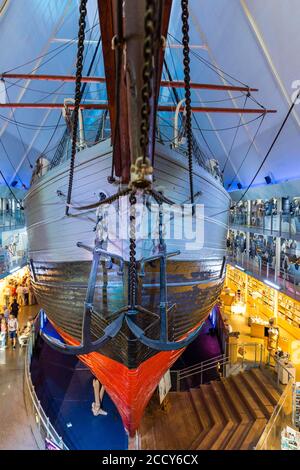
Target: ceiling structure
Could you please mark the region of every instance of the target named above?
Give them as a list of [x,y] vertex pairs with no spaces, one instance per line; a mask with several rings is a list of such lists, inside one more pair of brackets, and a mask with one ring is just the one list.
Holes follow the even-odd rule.
[[[260,90],[249,97],[240,92],[200,90],[192,90],[192,103],[196,106],[237,107],[256,108],[260,106],[253,99],[270,109],[277,109],[277,113],[268,115],[262,120],[260,116],[232,114],[195,113],[193,119],[194,133],[203,151],[209,158],[217,158],[224,173],[225,188],[235,189],[239,182],[244,188],[249,184],[272,142],[292,102],[294,87],[300,86],[300,66],[297,58],[300,42],[298,31],[298,19],[300,15],[300,2],[296,0],[225,0],[190,0],[191,77],[193,82],[240,85],[242,83]],[[0,61],[0,72],[59,74],[75,74],[76,42],[78,19],[78,0],[32,0],[28,2],[7,1],[5,7],[0,13],[0,41],[7,46],[1,48]],[[43,151],[50,154],[60,140],[65,128],[63,119],[59,120],[60,110],[16,109],[13,114],[11,110],[0,109],[0,168],[10,183],[17,181],[17,187],[28,186],[34,161]],[[300,105],[296,105],[274,148],[253,185],[266,184],[264,177],[269,175],[274,183],[300,177],[299,151],[300,147]],[[74,85],[70,83],[7,79],[5,83],[9,102],[62,102],[64,98],[74,96]],[[181,39],[180,0],[173,0],[173,5],[166,51],[166,62],[173,80],[181,80],[183,76]],[[88,70],[100,35],[98,23],[96,0],[89,0],[85,51],[86,55],[84,73]],[[106,98],[105,85],[89,84],[84,98],[85,102],[104,102]],[[174,97],[171,88],[161,88],[160,103],[171,104]],[[166,132],[173,119],[173,114],[162,113],[159,125],[162,132]],[[99,57],[94,64],[91,75],[103,75],[102,53],[99,49]],[[184,90],[178,90],[179,98],[183,97]],[[168,78],[165,69],[163,78]]]

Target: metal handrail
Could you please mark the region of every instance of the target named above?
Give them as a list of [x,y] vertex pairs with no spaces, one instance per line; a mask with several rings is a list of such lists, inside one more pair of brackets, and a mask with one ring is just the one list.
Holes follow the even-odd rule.
[[183,379],[190,377],[199,373],[201,373],[205,372],[209,370],[215,369],[218,364],[221,366],[225,365],[229,363],[229,358],[227,357],[223,359],[218,361],[217,361],[206,367],[202,368],[201,367],[193,372],[188,373],[184,374],[179,374],[180,380]]
[[35,341],[35,332],[33,331],[28,341],[26,350],[25,359],[25,380],[29,394],[31,402],[35,411],[36,415],[36,420],[39,427],[40,432],[42,427],[47,438],[51,440],[59,449],[64,450],[69,450],[62,438],[57,432],[51,423],[49,418],[44,411],[38,398],[31,380],[30,367],[31,359]]
[[223,354],[202,362],[186,368],[179,370],[171,370],[171,375],[175,376],[176,384],[176,390],[180,392],[180,382],[185,379],[191,377],[201,374],[201,378],[200,382],[202,385],[203,373],[209,370],[215,369],[217,365],[225,367],[224,366],[229,363],[229,357]]
[[194,371],[202,368],[202,370],[204,370],[203,367],[208,366],[210,366],[215,363],[219,362],[219,361],[224,359],[224,354],[222,354],[220,355],[215,357],[207,360],[200,363],[195,364],[182,369],[177,370],[180,374],[185,373],[193,372]]

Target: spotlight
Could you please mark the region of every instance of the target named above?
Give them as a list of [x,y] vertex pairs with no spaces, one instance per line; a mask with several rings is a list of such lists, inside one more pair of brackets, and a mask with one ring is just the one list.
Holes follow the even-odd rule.
[[246,270],[244,268],[236,264],[235,267],[240,270],[244,272]]
[[268,185],[272,183],[272,181],[271,177],[267,175],[266,177],[265,175],[265,180]]
[[242,187],[241,183],[237,183],[237,185],[238,189],[242,189]]
[[16,181],[15,179],[11,184],[12,187],[15,187],[18,183],[17,179]]
[[266,279],[263,282],[271,287],[272,287],[278,290],[281,290],[281,287],[274,283]]

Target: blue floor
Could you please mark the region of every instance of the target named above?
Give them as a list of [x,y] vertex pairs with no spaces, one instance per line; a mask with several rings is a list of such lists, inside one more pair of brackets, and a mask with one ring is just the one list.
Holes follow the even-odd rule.
[[[93,377],[89,369],[74,356],[67,356],[55,351],[45,344],[43,340],[39,337],[34,354],[31,369],[33,382],[38,396],[44,409],[50,420],[69,448],[80,450],[123,450],[128,448],[128,440],[119,413],[107,394],[105,393],[102,406],[109,415],[94,417],[91,411],[91,405],[94,400],[92,381]],[[51,324],[47,323],[44,331],[53,336],[58,336]]]

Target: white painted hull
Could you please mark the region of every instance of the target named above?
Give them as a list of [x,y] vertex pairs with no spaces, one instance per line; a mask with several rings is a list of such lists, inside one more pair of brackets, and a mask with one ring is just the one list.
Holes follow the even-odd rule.
[[[65,198],[57,195],[58,191],[66,195],[68,187],[69,170],[69,160],[50,171],[32,186],[27,195],[24,202],[29,248],[29,256],[33,261],[44,262],[57,262],[82,261],[91,259],[90,253],[77,247],[77,242],[82,242],[90,246],[94,246],[96,210],[81,212],[70,209],[71,216],[65,216]],[[221,259],[225,254],[229,200],[229,196],[221,185],[207,172],[194,164],[194,192],[202,191],[196,202],[204,205],[204,247],[196,251],[187,250],[185,244],[178,240],[168,243],[168,251],[179,248],[181,252],[177,259]],[[72,198],[72,204],[80,206],[99,201],[99,193],[103,191],[108,195],[116,193],[118,189],[115,185],[109,184],[107,180],[111,170],[111,149],[109,141],[105,141],[91,148],[81,151],[76,157]],[[157,144],[154,169],[155,179],[154,187],[164,189],[164,195],[176,203],[181,204],[189,199],[189,190],[187,158],[163,145]]]

